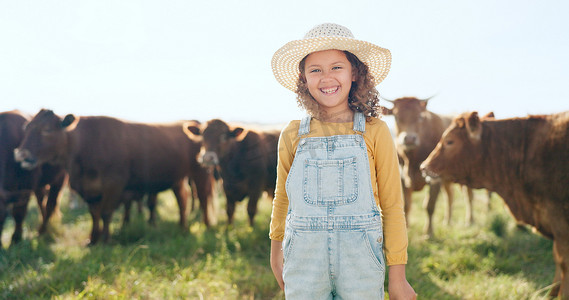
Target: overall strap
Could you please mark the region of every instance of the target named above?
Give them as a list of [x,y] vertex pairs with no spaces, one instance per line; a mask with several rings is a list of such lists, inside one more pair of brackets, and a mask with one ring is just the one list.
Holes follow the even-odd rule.
[[309,134],[310,130],[310,125],[311,117],[310,115],[306,115],[301,121],[298,132],[298,136],[301,137],[305,135]]
[[366,119],[362,112],[356,112],[354,113],[353,130],[357,132],[364,133],[365,131],[365,125]]

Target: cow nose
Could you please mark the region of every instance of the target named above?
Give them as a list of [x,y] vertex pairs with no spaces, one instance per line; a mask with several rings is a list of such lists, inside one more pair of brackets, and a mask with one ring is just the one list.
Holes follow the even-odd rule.
[[417,139],[418,138],[414,135],[409,135],[405,136],[403,141],[405,145],[416,145]]
[[204,165],[209,165],[209,166],[213,165],[217,165],[219,162],[218,158],[215,152],[209,151],[205,151],[200,157],[200,163]]
[[426,182],[434,182],[440,179],[440,175],[428,169],[428,165],[426,161],[424,161],[420,166],[421,173],[423,177],[428,181]]
[[427,167],[425,162],[422,162],[420,166],[419,167],[420,170],[423,176],[424,177],[428,176],[428,172]]
[[419,167],[422,172],[426,172],[426,165],[424,161],[423,161],[420,166],[421,167]]
[[16,148],[15,150],[14,148],[14,159],[15,161],[20,163],[21,167],[25,169],[30,170],[36,167],[37,165],[37,159],[33,156],[29,150],[25,149]]
[[14,160],[17,162],[23,162],[26,158],[30,156],[30,152],[28,150],[24,149],[23,149],[18,148],[14,149]]
[[402,146],[406,149],[412,149],[418,146],[419,146],[419,137],[415,134],[406,132],[402,132],[398,137],[398,144]]

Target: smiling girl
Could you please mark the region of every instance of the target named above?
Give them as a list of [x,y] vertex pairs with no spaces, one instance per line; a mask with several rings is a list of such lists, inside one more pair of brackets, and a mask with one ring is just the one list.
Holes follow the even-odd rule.
[[274,54],[272,62],[273,72],[278,82],[296,93],[298,104],[309,113],[303,120],[289,122],[280,135],[276,188],[271,221],[271,265],[274,274],[287,299],[383,299],[385,270],[389,266],[388,292],[391,299],[413,299],[417,296],[405,277],[405,265],[407,261],[407,236],[398,163],[392,139],[387,125],[379,119],[379,99],[375,86],[383,80],[389,71],[391,56],[390,51],[364,41],[356,40],[348,29],[338,24],[320,24],[307,33],[304,39],[289,42]]

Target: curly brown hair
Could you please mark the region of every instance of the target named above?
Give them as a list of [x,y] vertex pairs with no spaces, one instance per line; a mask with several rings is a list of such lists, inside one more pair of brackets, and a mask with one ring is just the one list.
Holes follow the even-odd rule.
[[[374,79],[366,64],[362,62],[353,54],[347,51],[343,51],[352,66],[356,80],[352,83],[348,98],[348,105],[351,110],[355,112],[362,112],[366,118],[379,117],[380,113],[379,93],[375,87]],[[307,56],[299,62],[300,75],[297,84],[297,102],[299,106],[304,109],[312,116],[318,119],[323,119],[325,111],[319,109],[319,104],[309,92],[306,80],[304,67]]]

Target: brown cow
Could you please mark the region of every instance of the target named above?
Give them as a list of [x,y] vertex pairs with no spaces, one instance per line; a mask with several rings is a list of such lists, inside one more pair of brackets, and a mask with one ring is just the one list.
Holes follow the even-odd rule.
[[[421,100],[414,97],[405,97],[394,100],[392,109],[384,108],[383,114],[395,116],[397,137],[396,144],[398,154],[402,163],[403,188],[405,204],[405,212],[407,217],[411,208],[411,195],[413,191],[421,191],[425,185],[429,185],[429,192],[423,203],[428,215],[424,233],[433,237],[432,217],[435,209],[435,205],[442,185],[446,193],[448,202],[448,209],[445,222],[450,223],[452,212],[452,207],[454,195],[450,180],[437,180],[431,179],[427,182],[420,169],[420,165],[433,149],[452,119],[448,117],[438,115],[426,109],[429,99]],[[467,223],[473,222],[471,197],[467,197]]]
[[562,283],[551,291],[551,295],[555,296],[560,293],[564,300],[569,298],[569,111],[563,113],[498,120],[481,120],[476,112],[463,114],[454,119],[453,123],[445,132],[439,143],[421,167],[427,171],[450,178],[454,181],[476,188],[485,188],[497,192],[505,201],[514,217],[519,221],[533,226],[547,238],[553,239],[553,251],[556,268],[554,282]]
[[203,143],[199,158],[200,162],[206,166],[219,166],[219,171],[227,201],[227,207],[228,224],[232,224],[236,202],[242,201],[245,197],[249,198],[247,210],[251,227],[252,226],[257,207],[257,202],[263,191],[267,191],[272,200],[276,182],[277,147],[279,132],[246,130],[241,127],[231,127],[222,120],[215,119],[209,121],[201,128],[195,125],[189,124],[187,134],[190,139],[195,139],[201,136]]
[[[19,242],[22,237],[22,225],[25,217],[30,196],[34,192],[43,219],[39,229],[39,234],[45,233],[50,218],[57,207],[60,191],[66,180],[66,175],[63,169],[49,164],[32,171],[22,169],[14,159],[14,150],[22,141],[24,133],[23,127],[29,120],[29,116],[25,115],[18,111],[0,112],[0,236],[2,232],[8,208],[12,206],[12,213],[15,223],[15,229],[11,239],[13,244]],[[0,248],[3,246],[0,238]]]
[[[180,210],[180,226],[186,230],[187,177],[196,184],[205,223],[209,225],[207,208],[212,196],[212,176],[197,163],[200,144],[187,139],[181,123],[165,124],[146,124],[125,122],[114,118],[97,116],[79,118],[70,114],[61,119],[50,110],[41,110],[26,127],[24,140],[15,153],[23,167],[30,169],[47,162],[63,166],[69,171],[70,185],[88,204],[93,222],[90,243],[94,244],[101,238],[107,242],[109,238],[109,229],[112,213],[122,202],[138,197],[145,193],[151,195],[170,188],[174,191]],[[150,200],[151,219],[154,203]],[[102,218],[103,222],[102,232],[99,223]]]

